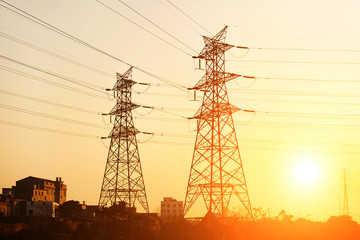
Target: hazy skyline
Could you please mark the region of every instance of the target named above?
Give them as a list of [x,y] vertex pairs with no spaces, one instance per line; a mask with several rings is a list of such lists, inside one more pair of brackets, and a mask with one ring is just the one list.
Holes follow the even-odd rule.
[[[226,71],[248,76],[257,76],[256,80],[240,78],[227,83],[230,102],[241,109],[255,110],[256,114],[239,111],[233,115],[252,207],[269,208],[274,216],[282,209],[298,217],[308,217],[314,220],[324,220],[339,213],[339,200],[342,196],[341,172],[346,167],[350,179],[348,192],[350,213],[358,222],[360,213],[360,164],[358,160],[360,142],[359,133],[360,83],[359,56],[360,4],[356,1],[221,1],[171,1],[203,27],[198,26],[179,12],[167,0],[135,1],[124,1],[132,7],[192,49],[178,42],[139,16],[117,0],[101,1],[138,24],[176,46],[176,48],[157,38],[95,1],[7,1],[12,4],[58,28],[122,60],[182,86],[178,89],[135,69],[133,75],[134,81],[151,83],[151,87],[140,85],[134,85],[133,101],[142,105],[154,106],[162,111],[138,108],[133,112],[136,128],[145,132],[155,132],[156,136],[138,135],[140,155],[150,211],[159,211],[161,199],[166,196],[184,200],[195,139],[196,122],[185,119],[194,115],[202,102],[193,100],[193,92],[187,92],[184,88],[194,86],[203,75],[203,71],[193,69],[199,63],[190,57],[198,54],[204,46],[202,36],[216,33],[228,24],[227,43],[249,47],[249,51],[234,48],[227,53]],[[111,129],[108,117],[102,117],[100,113],[108,113],[114,105],[111,97],[100,92],[115,85],[115,72],[124,73],[129,66],[81,45],[0,7],[1,55],[47,71],[65,76],[66,80],[24,66],[0,57],[1,139],[1,164],[0,187],[10,187],[19,179],[30,176],[54,179],[61,176],[68,188],[68,200],[73,199],[97,205],[106,161],[108,140],[101,141],[95,137],[107,136]],[[298,164],[305,161],[313,162],[318,174],[312,183],[300,181],[297,175]],[[89,135],[88,137],[71,136],[10,126],[6,123],[14,123]],[[95,71],[68,62],[10,39],[18,39],[101,71]],[[98,125],[93,127],[37,115],[33,112],[41,113]],[[78,108],[70,109],[14,96],[14,93]],[[48,84],[45,80],[102,96],[102,99]],[[189,216],[204,216],[203,207],[198,206],[189,212]],[[14,70],[33,75],[37,80],[10,71]],[[80,86],[68,80],[83,81],[87,87]]]

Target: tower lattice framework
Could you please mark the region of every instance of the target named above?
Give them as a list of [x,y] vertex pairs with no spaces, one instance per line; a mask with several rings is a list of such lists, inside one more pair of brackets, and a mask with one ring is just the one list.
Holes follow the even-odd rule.
[[146,212],[149,212],[148,203],[145,188],[136,136],[140,131],[135,128],[133,123],[132,110],[140,106],[131,102],[132,86],[137,83],[132,80],[132,67],[123,74],[116,73],[117,81],[113,88],[106,90],[113,91],[116,99],[116,104],[108,115],[115,116],[113,128],[108,137],[111,139],[103,180],[99,201],[99,206],[105,207],[105,206],[117,204],[120,202],[126,202],[128,207],[135,207],[136,200],[140,203]]
[[197,199],[201,196],[205,203],[208,212],[221,214],[222,216],[226,216],[230,201],[233,196],[237,197],[246,210],[250,217],[252,217],[252,210],[246,183],[243,166],[236,136],[232,114],[240,109],[230,104],[229,101],[226,86],[226,82],[238,77],[241,75],[225,72],[225,52],[234,46],[225,43],[227,26],[212,38],[204,36],[205,46],[197,57],[194,58],[204,59],[206,63],[205,74],[195,86],[190,90],[198,90],[203,91],[203,99],[201,107],[194,116],[193,119],[197,119],[197,133],[185,200],[184,209],[185,216]]

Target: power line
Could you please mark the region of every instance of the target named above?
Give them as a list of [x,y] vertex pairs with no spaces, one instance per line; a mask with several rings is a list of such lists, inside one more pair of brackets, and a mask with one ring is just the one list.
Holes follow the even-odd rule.
[[317,124],[297,123],[292,123],[284,122],[286,123],[278,122],[252,122],[244,124],[240,122],[236,121],[237,124],[241,126],[245,126],[263,127],[284,128],[288,128],[297,129],[295,128],[303,129],[307,129],[309,128],[315,130],[322,130],[343,131],[356,131],[360,130],[360,125],[353,125],[349,124],[345,125],[337,124]]
[[[15,34],[31,41],[38,44],[38,45],[45,46],[48,48],[66,55],[78,60],[79,61],[94,65],[96,63],[90,62],[89,63],[89,58],[87,58],[85,59],[74,55],[67,52],[54,47],[55,46],[51,46],[43,42],[37,40],[21,33],[8,28],[3,26],[0,26],[0,28],[6,29],[6,30]],[[107,69],[107,72],[104,73],[112,72],[112,76],[115,76],[116,72],[111,70]],[[102,69],[105,67],[97,65],[97,69]],[[101,71],[103,70],[99,70]]]
[[211,10],[203,1],[199,0],[197,1],[211,14],[218,20],[221,24],[226,25],[214,12],[214,11]]
[[[242,138],[238,138],[239,143],[257,143],[274,144],[295,145],[301,145],[322,146],[334,147],[353,148],[359,148],[360,144],[348,144],[342,143],[320,142],[301,141],[281,140],[266,139]],[[193,138],[193,136],[189,134],[185,134],[167,133],[157,133],[141,132],[145,134],[150,134],[156,136],[170,137],[187,138]]]
[[184,53],[187,55],[191,56],[192,55],[183,50],[166,40],[153,33],[135,22],[130,19],[126,17],[120,13],[102,2],[98,0],[96,0],[97,2],[105,7],[111,11],[122,17],[135,25],[140,28],[157,38],[163,41],[171,46]]
[[257,113],[262,113],[266,115],[280,115],[288,117],[292,117],[294,116],[298,117],[311,118],[321,118],[334,119],[334,118],[338,119],[340,118],[348,120],[354,120],[351,118],[359,118],[360,116],[360,115],[354,114],[333,114],[317,113],[313,113],[293,112],[275,112],[269,111],[271,112],[265,112],[257,111]]
[[330,93],[324,92],[315,92],[295,91],[282,91],[280,90],[272,91],[260,89],[256,89],[238,90],[235,89],[228,92],[247,94],[259,94],[278,95],[293,95],[300,96],[298,95],[305,96],[316,96],[335,97],[350,97],[359,98],[360,96],[358,93],[352,93],[354,94],[348,93],[338,93],[334,92]]
[[[356,106],[360,105],[360,103],[354,102],[342,102],[322,101],[311,101],[295,100],[287,99],[283,100],[273,99],[262,99],[258,98],[254,99],[250,98],[243,98],[231,97],[232,100],[246,101],[257,102],[272,102],[287,103],[285,104],[291,103],[295,103],[314,104],[321,104],[340,105],[354,105]],[[147,93],[142,93],[143,95],[160,96],[183,97],[182,98],[186,95],[179,94],[175,94],[157,93],[153,93],[145,92]]]
[[53,106],[65,108],[77,111],[88,113],[92,114],[101,115],[101,113],[95,111],[77,107],[75,107],[67,105],[49,101],[47,100],[36,98],[20,94],[3,90],[0,89],[0,93],[5,94],[12,96],[13,96],[27,100],[38,102],[45,104],[51,105]]
[[161,30],[161,31],[165,33],[180,43],[184,46],[196,53],[198,52],[192,48],[174,36],[167,31],[165,30],[161,27],[156,24],[148,18],[144,16],[144,15],[140,13],[130,6],[121,0],[117,0],[127,7],[149,22],[154,26]]
[[64,80],[92,90],[105,94],[107,94],[103,91],[104,89],[104,88],[75,79],[57,74],[44,69],[39,68],[11,58],[1,55],[0,56],[0,57],[6,60],[19,64],[38,71]]
[[114,75],[107,73],[103,71],[81,63],[65,57],[47,50],[37,46],[25,41],[19,39],[10,35],[0,32],[0,35],[8,39],[26,46],[39,51],[68,62],[73,64],[87,69],[101,74],[106,76],[114,78]]
[[264,50],[275,50],[292,51],[313,51],[330,52],[360,52],[360,50],[354,49],[314,49],[296,48],[264,48],[260,48],[248,47],[249,49]]
[[72,132],[59,130],[47,128],[40,127],[29,125],[5,121],[0,120],[0,124],[2,124],[16,127],[34,130],[47,132],[52,133],[67,135],[81,137],[89,138],[102,139],[100,138],[102,137],[93,135],[78,133]]
[[360,62],[320,62],[302,61],[287,61],[269,60],[237,60],[231,59],[225,61],[236,62],[243,62],[264,63],[280,63],[299,64],[321,64],[328,65],[326,64],[333,65],[331,64],[338,65],[355,65],[360,64]]
[[340,79],[321,79],[303,78],[292,78],[288,77],[284,78],[276,77],[256,77],[258,76],[254,77],[257,79],[261,79],[272,80],[270,79],[277,80],[283,80],[300,81],[306,81],[323,82],[338,82],[345,83],[343,82],[352,83],[360,83],[360,81],[358,80]]
[[42,78],[23,72],[18,70],[1,65],[0,64],[0,69],[16,74],[22,76],[41,82],[58,87],[71,91],[100,99],[105,100],[111,101],[111,100],[103,96],[102,96],[92,93],[82,90],[71,87]]
[[330,52],[360,52],[360,49],[324,49],[306,48],[282,48],[258,47],[253,47],[235,46],[234,44],[234,47],[242,49],[257,50],[272,50],[291,51],[311,51]]
[[32,115],[46,118],[60,121],[67,122],[71,123],[85,126],[98,128],[105,129],[110,129],[107,127],[102,125],[94,124],[86,122],[76,120],[62,117],[57,116],[43,113],[29,110],[8,105],[2,104],[0,104],[0,108],[2,108],[10,110],[28,114]]
[[185,21],[184,20],[184,19],[179,16],[176,12],[167,5],[165,4],[160,0],[158,0],[159,3],[170,11],[179,19],[187,25],[196,33],[200,35],[201,35],[192,25]]
[[287,29],[342,29],[355,30],[359,30],[359,27],[330,27],[312,26],[266,26],[262,25],[260,26],[240,25],[231,25],[228,27],[241,28],[262,28]]
[[291,103],[313,104],[321,104],[340,105],[350,105],[359,106],[360,104],[360,103],[356,102],[340,102],[322,101],[309,101],[295,100],[287,99],[283,100],[271,99],[263,99],[255,98],[257,99],[245,98],[230,98],[233,100],[247,101],[256,102],[275,102],[288,104]]
[[[281,152],[285,151],[296,152],[303,152],[304,150],[303,148],[293,149],[295,148],[291,148],[277,147],[279,148],[273,147],[265,147],[249,146],[245,146],[239,145],[240,150],[246,150],[244,149],[250,150],[254,150],[259,151],[257,150],[268,151],[281,151]],[[177,142],[153,140],[151,138],[151,140],[146,142],[146,143],[153,144],[161,144],[172,145],[185,146],[189,146],[187,147],[193,146],[193,143]],[[360,151],[339,150],[333,149],[318,149],[315,151],[324,152],[330,152],[346,154],[355,154],[359,155]]]
[[169,85],[186,92],[187,88],[181,85],[172,82],[166,79],[149,72],[142,69],[129,63],[102,50],[68,33],[38,18],[33,15],[28,13],[21,9],[3,0],[0,0],[4,3],[8,5],[17,10],[17,11],[3,5],[0,5],[1,6],[16,14],[25,18],[31,21],[52,31],[65,37],[89,48],[106,56],[122,63],[126,65],[131,66],[136,69],[150,76],[166,83]]
[[185,16],[188,18],[197,25],[201,28],[207,32],[211,35],[213,34],[210,32],[200,24],[197,22],[191,17],[178,7],[175,4],[168,0],[165,0],[169,3],[180,12]]

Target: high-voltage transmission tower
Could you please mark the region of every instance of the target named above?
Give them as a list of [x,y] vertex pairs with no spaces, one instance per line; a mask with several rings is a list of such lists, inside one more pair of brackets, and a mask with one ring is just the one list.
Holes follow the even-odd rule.
[[132,67],[123,74],[116,74],[117,80],[115,86],[107,91],[113,91],[116,99],[116,104],[108,115],[115,116],[114,124],[113,128],[108,137],[111,139],[108,154],[99,201],[99,206],[105,207],[105,206],[117,204],[120,202],[126,202],[128,207],[135,207],[136,200],[140,203],[146,212],[149,212],[148,203],[145,188],[136,136],[140,131],[135,128],[133,123],[132,110],[140,106],[131,102],[132,86],[137,83],[132,80]]
[[348,198],[347,187],[347,183],[348,179],[346,175],[347,173],[346,174],[346,169],[343,169],[343,189],[344,187],[343,192],[343,208],[342,215],[346,215],[349,216],[349,211]]
[[204,200],[208,212],[221,214],[222,216],[226,216],[231,198],[235,196],[238,198],[250,217],[252,218],[252,210],[246,183],[243,166],[238,145],[232,114],[240,109],[230,104],[229,101],[226,86],[226,82],[238,77],[241,75],[225,72],[225,52],[234,46],[225,43],[227,26],[212,38],[204,36],[205,46],[196,58],[205,60],[205,74],[196,85],[188,90],[198,90],[203,91],[203,99],[201,107],[192,118],[197,120],[197,133],[185,200],[184,209],[185,216],[197,199],[200,197]]

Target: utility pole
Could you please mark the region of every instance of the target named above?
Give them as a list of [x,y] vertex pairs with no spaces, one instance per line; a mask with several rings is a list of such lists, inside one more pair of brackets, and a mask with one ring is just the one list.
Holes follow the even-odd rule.
[[116,99],[116,104],[108,115],[115,116],[114,125],[112,130],[107,138],[111,138],[103,180],[99,201],[99,206],[104,207],[117,204],[121,202],[126,202],[128,207],[135,208],[135,199],[140,203],[146,212],[149,212],[148,203],[145,188],[136,136],[140,131],[135,128],[133,123],[132,110],[140,106],[131,102],[132,86],[137,83],[132,80],[132,67],[123,74],[116,73],[117,81],[115,85],[112,89],[107,89],[107,91],[114,91],[114,95]]
[[345,167],[343,170],[343,188],[344,186],[343,193],[343,208],[342,215],[350,216],[349,215],[349,211],[348,198],[347,187],[347,183],[348,179],[346,175],[347,173]]
[[213,37],[203,37],[205,46],[196,58],[205,60],[205,74],[196,85],[188,90],[198,90],[203,91],[203,100],[200,108],[192,119],[197,119],[197,132],[184,206],[184,216],[186,215],[197,199],[201,196],[204,200],[208,212],[221,214],[222,216],[226,216],[230,201],[233,196],[237,197],[245,209],[248,215],[252,218],[252,210],[246,183],[243,166],[238,145],[232,114],[240,109],[230,104],[229,101],[226,86],[226,82],[238,77],[241,75],[225,72],[225,52],[234,46],[225,43],[227,26]]

